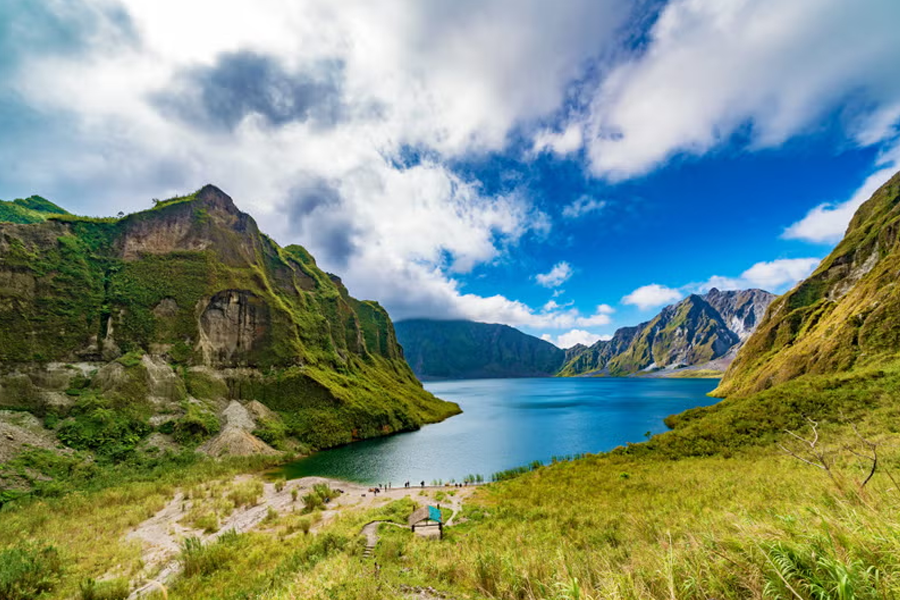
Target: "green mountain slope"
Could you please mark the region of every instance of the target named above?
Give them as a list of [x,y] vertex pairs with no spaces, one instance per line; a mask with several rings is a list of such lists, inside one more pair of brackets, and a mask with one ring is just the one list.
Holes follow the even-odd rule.
[[849,226],[844,238],[822,262],[812,275],[771,304],[764,320],[739,353],[714,393],[721,396],[745,395],[769,388],[804,374],[825,374],[848,371],[857,367],[875,367],[896,361],[900,347],[900,291],[897,285],[897,274],[900,270],[900,173],[889,181],[858,209]]
[[12,201],[0,201],[0,222],[18,223],[23,224],[44,222],[52,215],[68,215],[69,213],[60,207],[37,195],[24,199],[16,199]]
[[526,334],[506,325],[490,324],[459,320],[453,321],[442,321],[419,319],[396,322],[395,328],[407,360],[415,373],[421,377],[448,378],[519,377],[551,376],[557,372],[566,358],[566,352],[545,341]]
[[559,374],[564,376],[585,375],[600,375],[623,376],[645,371],[664,369],[671,371],[685,367],[703,365],[717,359],[727,359],[756,326],[773,295],[761,290],[720,291],[714,288],[704,295],[691,295],[677,304],[666,307],[650,321],[636,326],[618,329],[612,339],[599,341],[590,347],[571,354]]
[[[230,197],[211,185],[194,194],[158,203],[155,208],[118,219],[88,219],[60,214],[35,224],[0,223],[0,407],[53,416],[59,437],[71,447],[118,455],[131,450],[152,433],[197,443],[230,422],[222,412],[230,402],[261,402],[269,411],[255,421],[258,435],[280,448],[298,440],[302,447],[324,447],[418,427],[458,412],[457,405],[440,401],[424,390],[404,361],[388,315],[377,303],[352,299],[338,277],[322,272],[308,252],[298,246],[280,247],[260,231],[252,218],[237,209]],[[121,448],[109,441],[127,431]]]

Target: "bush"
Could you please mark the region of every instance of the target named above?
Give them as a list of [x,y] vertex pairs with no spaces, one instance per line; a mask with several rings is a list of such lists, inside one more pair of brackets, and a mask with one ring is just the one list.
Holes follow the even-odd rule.
[[260,421],[259,426],[251,433],[273,447],[280,450],[285,450],[284,444],[287,433],[287,429],[282,421],[274,419],[265,419]]
[[81,600],[125,600],[129,596],[130,590],[128,579],[120,578],[102,581],[97,581],[90,578],[80,583],[80,596]]
[[217,433],[220,428],[218,420],[211,412],[203,410],[195,404],[189,404],[185,415],[175,421],[172,426],[172,435],[176,442],[191,445],[197,444]]
[[238,508],[245,505],[250,506],[257,505],[259,497],[263,494],[263,485],[260,481],[254,480],[240,482],[230,491],[227,497],[234,503],[234,507]]
[[62,564],[57,550],[51,545],[43,546],[33,543],[26,543],[0,551],[0,600],[32,600],[52,590],[58,581],[62,571]]
[[183,542],[180,560],[183,566],[183,573],[185,577],[192,577],[198,575],[208,575],[223,567],[236,557],[243,538],[232,530],[223,533],[213,544],[204,545],[200,539],[195,537],[186,538]]
[[325,504],[338,496],[339,492],[331,488],[325,483],[313,485],[313,491],[303,496],[304,509],[306,513],[318,509],[323,509]]
[[148,423],[129,414],[109,407],[104,399],[82,395],[73,410],[73,419],[64,422],[58,429],[58,436],[63,443],[75,449],[95,451],[100,456],[116,460],[122,460],[132,453],[137,445],[151,430]]
[[310,512],[314,510],[324,508],[324,503],[319,495],[313,492],[307,494],[302,497],[305,512]]

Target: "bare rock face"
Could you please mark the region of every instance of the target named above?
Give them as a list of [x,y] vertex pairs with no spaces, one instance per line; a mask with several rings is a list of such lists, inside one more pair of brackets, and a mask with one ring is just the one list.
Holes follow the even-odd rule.
[[155,316],[160,318],[169,317],[174,317],[178,311],[178,306],[176,301],[171,298],[165,298],[156,305],[152,311]]
[[74,365],[67,365],[59,363],[49,363],[45,365],[19,365],[18,367],[0,374],[0,409],[9,408],[41,411],[51,408],[65,408],[74,404],[75,398],[65,393],[76,377],[84,376],[92,369],[91,365],[82,363]]
[[774,294],[758,289],[754,289],[731,291],[721,291],[713,287],[703,298],[719,312],[729,329],[737,335],[742,343],[748,338],[762,320],[768,307],[776,297]]
[[245,407],[233,399],[223,412],[222,415],[225,421],[227,427],[236,427],[248,431],[252,431],[256,426],[254,419]]
[[179,251],[196,251],[213,250],[226,265],[241,266],[252,264],[255,260],[258,228],[254,220],[248,215],[239,211],[230,197],[214,186],[207,185],[197,193],[195,202],[173,203],[162,217],[150,218],[128,217],[124,227],[124,233],[118,241],[120,257],[126,261],[138,260],[145,255],[161,255]]
[[32,299],[35,294],[36,282],[34,277],[30,274],[4,269],[0,269],[0,297],[6,297],[26,299]]
[[600,340],[590,347],[568,352],[562,375],[600,374],[621,376],[641,372],[664,370],[668,372],[687,367],[700,367],[722,370],[734,359],[738,349],[762,321],[768,306],[777,296],[759,289],[721,291],[714,288],[702,296],[692,295],[678,303],[664,308],[654,319],[634,327],[620,328],[610,340]]
[[262,341],[270,322],[268,306],[263,300],[250,292],[238,290],[227,290],[218,293],[211,298],[200,316],[199,331],[200,335],[199,346],[203,354],[206,364],[216,366],[246,366],[251,364],[251,355],[254,347]]
[[252,399],[245,407],[254,421],[258,424],[262,421],[270,421],[279,419],[278,415],[273,411],[260,402]]
[[270,455],[277,455],[279,452],[244,429],[234,426],[226,426],[223,431],[199,447],[198,451],[214,457],[231,456]]

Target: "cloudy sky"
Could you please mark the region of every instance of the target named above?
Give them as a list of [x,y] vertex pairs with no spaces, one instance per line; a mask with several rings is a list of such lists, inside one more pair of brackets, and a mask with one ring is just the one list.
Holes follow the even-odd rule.
[[380,300],[395,318],[462,318],[510,324],[563,345],[591,341],[652,316],[661,306],[705,289],[757,287],[780,293],[811,271],[839,238],[856,207],[898,167],[900,110],[900,3],[895,0],[429,0],[178,0],[3,0],[0,11],[0,198],[40,194],[80,214],[107,215],[149,207],[152,200],[192,191],[209,182],[223,188],[279,242],[303,244],[358,297]]

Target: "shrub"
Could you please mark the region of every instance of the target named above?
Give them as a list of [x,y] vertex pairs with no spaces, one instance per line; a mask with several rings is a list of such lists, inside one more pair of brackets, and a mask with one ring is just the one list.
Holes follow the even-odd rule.
[[324,483],[316,484],[313,487],[314,492],[321,498],[324,503],[326,503],[337,497],[340,493],[338,491],[331,488],[328,484]]
[[172,426],[172,433],[174,440],[182,444],[195,445],[219,432],[220,426],[217,418],[210,412],[202,409],[195,404],[190,404],[185,414],[174,422]]
[[193,524],[196,528],[201,529],[206,533],[213,533],[219,529],[219,521],[216,515],[210,512],[200,515],[193,520]]
[[31,600],[52,590],[58,581],[62,571],[62,564],[57,550],[51,545],[43,546],[33,543],[26,543],[0,551],[0,600]]
[[305,534],[309,534],[312,524],[311,518],[304,517],[297,522],[297,528]]
[[132,453],[137,445],[151,430],[148,423],[127,413],[110,408],[104,399],[83,395],[73,410],[73,419],[62,423],[57,431],[61,441],[70,447],[81,450],[92,450],[101,456],[116,460],[122,460]]
[[80,584],[80,596],[81,600],[125,600],[129,595],[130,591],[128,579],[120,578],[102,581],[99,581],[89,578]]
[[323,509],[325,504],[338,496],[340,492],[331,488],[325,483],[313,485],[313,491],[303,496],[304,509],[307,513],[317,509]]
[[208,575],[225,566],[236,556],[243,538],[233,530],[229,530],[221,535],[214,543],[205,546],[198,537],[189,537],[183,541],[180,557],[185,577],[192,577],[198,575]]
[[314,510],[324,508],[324,503],[319,495],[313,492],[307,494],[302,497],[305,512],[310,512]]
[[250,506],[257,505],[259,497],[263,494],[263,485],[260,481],[254,480],[249,480],[237,484],[229,493],[227,497],[234,503],[235,509],[245,505]]
[[287,429],[282,421],[275,419],[264,419],[260,421],[259,426],[251,433],[276,449],[283,450],[285,440],[287,433]]

